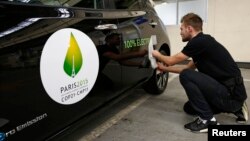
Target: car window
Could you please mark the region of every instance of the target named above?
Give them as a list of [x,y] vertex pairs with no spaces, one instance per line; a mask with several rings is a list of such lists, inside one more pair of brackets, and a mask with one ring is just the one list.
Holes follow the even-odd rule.
[[140,5],[138,1],[139,0],[115,0],[116,9],[139,9]]
[[14,3],[17,3],[28,4],[26,5],[31,4],[43,5],[58,6],[74,6],[78,4],[82,6],[80,7],[89,8],[95,8],[95,5],[101,2],[97,2],[102,0],[4,0],[2,1],[6,1]]
[[98,9],[137,9],[139,8],[139,4],[138,0],[2,0],[5,1],[16,3],[29,4],[47,5],[56,6],[69,6],[85,8]]

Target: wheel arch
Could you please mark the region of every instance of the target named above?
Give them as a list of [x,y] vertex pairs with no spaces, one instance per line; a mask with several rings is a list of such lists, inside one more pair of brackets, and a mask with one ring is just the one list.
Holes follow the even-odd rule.
[[170,46],[166,43],[165,43],[161,45],[159,51],[163,51],[167,54],[165,55],[169,55],[167,56],[171,55],[171,53]]

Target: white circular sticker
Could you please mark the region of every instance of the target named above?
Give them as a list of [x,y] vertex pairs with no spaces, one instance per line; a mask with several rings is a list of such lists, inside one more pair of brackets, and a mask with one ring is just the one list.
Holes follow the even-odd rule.
[[98,74],[99,64],[99,60],[97,51],[95,46],[91,39],[87,35],[80,31],[75,29],[70,28],[66,28],[58,31],[52,34],[47,41],[43,49],[41,57],[40,68],[41,77],[42,83],[48,95],[55,101],[61,104],[67,105],[76,103],[83,99],[91,90],[95,83]]

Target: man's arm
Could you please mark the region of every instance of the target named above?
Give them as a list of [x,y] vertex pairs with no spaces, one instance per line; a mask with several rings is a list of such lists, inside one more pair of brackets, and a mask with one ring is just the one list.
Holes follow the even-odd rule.
[[181,52],[176,54],[172,56],[170,56],[162,55],[159,51],[155,50],[152,52],[152,54],[153,56],[161,62],[162,62],[167,65],[170,66],[177,64],[184,61],[188,59],[189,57],[184,54]]

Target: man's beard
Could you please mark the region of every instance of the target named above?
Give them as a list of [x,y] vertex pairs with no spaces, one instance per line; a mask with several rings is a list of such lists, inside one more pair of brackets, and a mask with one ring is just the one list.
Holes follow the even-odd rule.
[[191,38],[191,36],[186,36],[188,37],[183,37],[182,40],[184,42],[186,42],[190,40]]
[[183,38],[182,41],[183,42],[185,42],[190,41],[186,38]]

